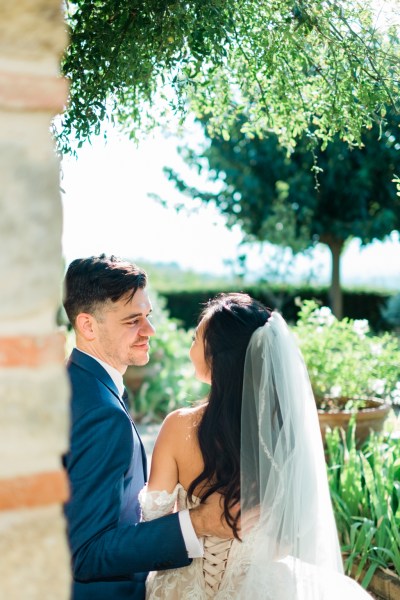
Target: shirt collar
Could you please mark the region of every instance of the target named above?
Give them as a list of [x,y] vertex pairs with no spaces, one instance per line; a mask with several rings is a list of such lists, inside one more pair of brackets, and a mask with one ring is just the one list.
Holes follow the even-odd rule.
[[107,363],[88,353],[82,350],[78,350],[81,352],[89,356],[98,362],[106,371],[110,376],[117,388],[119,394],[121,398],[124,392],[125,388],[122,374],[118,370]]

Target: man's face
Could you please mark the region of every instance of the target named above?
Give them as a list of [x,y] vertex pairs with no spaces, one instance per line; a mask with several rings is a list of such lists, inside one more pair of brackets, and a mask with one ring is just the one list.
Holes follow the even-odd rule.
[[97,357],[124,373],[128,365],[145,365],[149,359],[149,338],[156,332],[149,319],[152,307],[146,290],[139,288],[128,303],[126,295],[114,303],[110,302],[94,317],[95,347]]

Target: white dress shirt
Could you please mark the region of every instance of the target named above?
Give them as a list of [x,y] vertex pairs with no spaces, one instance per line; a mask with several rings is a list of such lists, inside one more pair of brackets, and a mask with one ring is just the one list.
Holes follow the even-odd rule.
[[[203,547],[201,542],[196,535],[190,517],[188,509],[179,511],[178,516],[184,541],[189,558],[199,558],[203,556]],[[78,350],[90,356],[98,362],[106,371],[110,376],[116,386],[121,399],[125,388],[122,374],[116,369],[107,363],[88,353],[81,350]]]

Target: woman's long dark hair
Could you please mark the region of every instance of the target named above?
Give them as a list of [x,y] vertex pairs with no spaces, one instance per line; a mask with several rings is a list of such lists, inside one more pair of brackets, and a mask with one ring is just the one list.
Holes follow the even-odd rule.
[[246,350],[253,332],[266,323],[271,313],[264,305],[243,293],[229,293],[218,295],[207,303],[200,316],[200,321],[204,319],[203,335],[206,361],[211,371],[211,386],[206,407],[198,431],[198,440],[204,463],[204,470],[193,480],[188,489],[189,499],[193,494],[195,489],[201,487],[197,494],[203,502],[213,493],[218,491],[224,498],[224,517],[238,539],[239,512],[232,516],[231,511],[240,499],[240,448],[243,375]]

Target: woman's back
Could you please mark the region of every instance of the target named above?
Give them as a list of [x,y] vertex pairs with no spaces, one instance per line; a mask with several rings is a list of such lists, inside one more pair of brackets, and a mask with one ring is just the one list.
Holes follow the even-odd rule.
[[[163,425],[154,450],[152,472],[147,489],[141,493],[140,497],[144,519],[150,520],[172,511],[195,507],[200,502],[200,498],[196,496],[197,488],[192,498],[187,498],[187,491],[191,483],[203,471],[204,463],[198,442],[197,430],[205,409],[205,404],[195,408],[178,410],[169,415]],[[202,559],[194,559],[191,565],[184,569],[161,571],[150,575],[147,584],[147,599],[175,600],[215,598],[221,600],[234,597],[233,590],[237,588],[237,568],[235,568],[234,582],[230,585],[225,576],[228,565],[232,557],[236,556],[236,566],[240,542],[232,539],[221,539],[210,535],[203,539],[204,555]],[[166,488],[160,489],[160,471],[168,465],[170,473],[174,471],[170,460],[172,456],[175,462],[178,482],[171,491],[173,477],[163,477]]]

